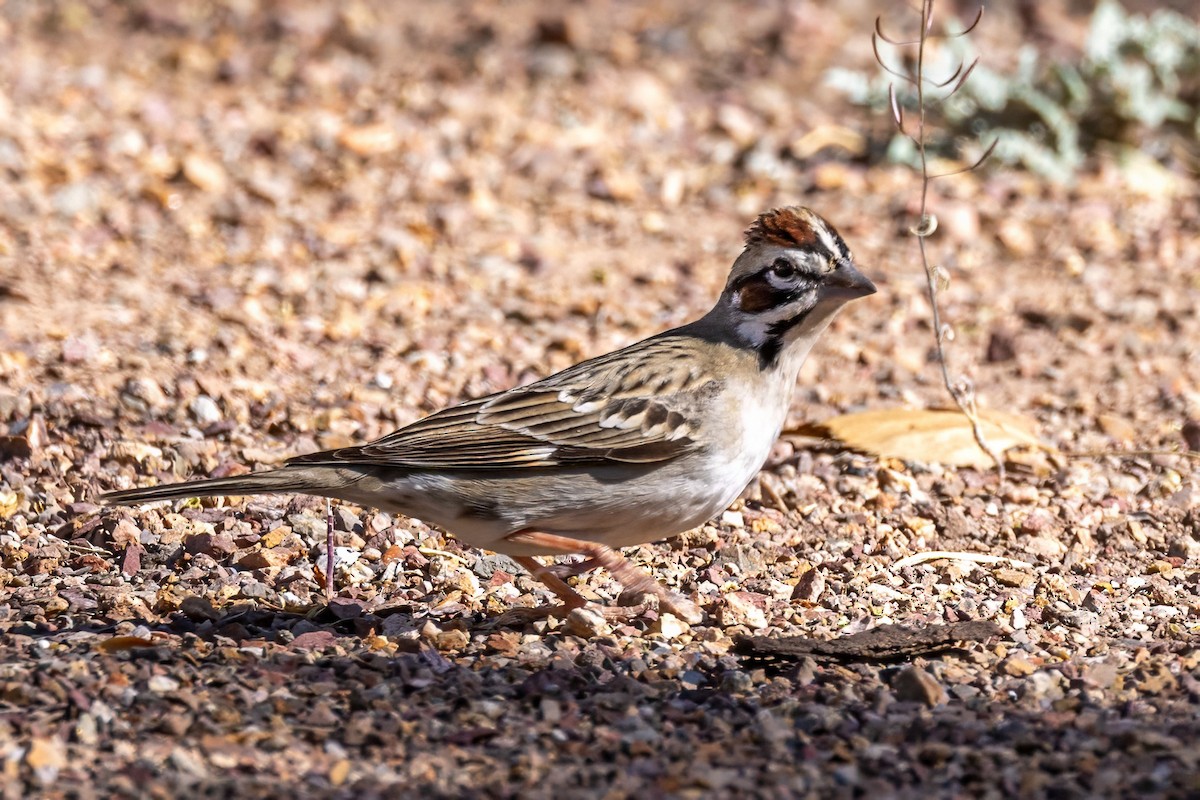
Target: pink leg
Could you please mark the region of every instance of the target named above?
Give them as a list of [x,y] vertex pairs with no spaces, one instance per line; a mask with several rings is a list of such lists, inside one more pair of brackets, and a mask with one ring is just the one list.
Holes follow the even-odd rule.
[[561,600],[567,609],[583,607],[587,601],[573,589],[549,567],[528,556],[514,556],[513,560],[546,586]]
[[[582,554],[589,557],[589,563],[604,568],[630,592],[653,594],[659,599],[661,606],[687,622],[694,624],[703,620],[703,613],[698,606],[679,594],[668,590],[647,573],[628,561],[615,550],[599,543],[535,531],[521,531],[507,537],[508,541],[526,544],[557,554]],[[528,557],[515,559],[570,606],[572,596],[578,600],[582,598],[547,568]],[[555,584],[567,591],[570,595],[564,595]],[[536,569],[531,569],[527,561],[536,565]],[[553,577],[553,583],[546,577]]]
[[545,568],[549,570],[562,579],[578,576],[602,566],[595,558],[588,558],[579,562],[568,564],[559,564],[547,565]]
[[[554,593],[563,603],[558,606],[542,606],[530,608],[523,607],[510,609],[492,620],[492,625],[499,627],[506,627],[510,625],[523,625],[552,616],[565,619],[571,610],[587,606],[587,600],[576,592],[557,575],[552,566],[543,565],[531,556],[512,556],[513,560],[525,569]],[[639,613],[641,609],[598,609],[610,618],[614,617],[629,618]]]

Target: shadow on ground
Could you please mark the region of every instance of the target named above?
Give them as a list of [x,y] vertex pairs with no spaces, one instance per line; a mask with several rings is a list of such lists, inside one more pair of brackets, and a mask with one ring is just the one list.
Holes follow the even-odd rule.
[[570,790],[588,796],[688,797],[722,793],[916,796],[930,786],[970,796],[1097,796],[1114,793],[1182,796],[1199,790],[1195,741],[1200,728],[1185,691],[1177,682],[1134,702],[1115,703],[1068,663],[1047,672],[1043,694],[1011,692],[999,703],[968,683],[952,684],[958,662],[981,656],[972,650],[915,664],[950,687],[937,704],[907,701],[896,679],[908,666],[778,661],[765,672],[729,653],[706,658],[702,647],[664,653],[658,661],[626,654],[604,637],[587,642],[553,632],[540,637],[475,621],[463,635],[483,638],[477,655],[455,656],[412,638],[409,652],[371,652],[372,631],[383,625],[414,630],[422,623],[404,611],[362,615],[346,605],[303,615],[240,606],[215,616],[177,614],[162,625],[103,624],[55,632],[22,625],[8,631],[0,723],[6,739],[28,742],[65,741],[68,757],[79,743],[108,763],[101,774],[70,758],[43,764],[26,757],[16,774],[29,791],[162,796],[401,795],[557,796]]

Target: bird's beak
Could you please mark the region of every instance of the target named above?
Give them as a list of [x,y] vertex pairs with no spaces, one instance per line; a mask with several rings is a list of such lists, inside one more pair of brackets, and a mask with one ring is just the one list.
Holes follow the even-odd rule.
[[820,291],[822,298],[834,298],[846,301],[863,297],[874,294],[877,290],[873,282],[860,272],[851,261],[845,260],[840,263],[835,270],[826,276]]

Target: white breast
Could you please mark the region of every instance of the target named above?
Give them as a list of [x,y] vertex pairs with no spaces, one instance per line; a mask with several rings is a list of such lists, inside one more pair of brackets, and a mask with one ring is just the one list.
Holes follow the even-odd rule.
[[791,400],[791,387],[777,384],[773,387],[769,386],[758,387],[759,391],[751,391],[733,394],[726,400],[737,409],[729,417],[732,425],[741,425],[741,448],[731,452],[726,469],[727,480],[731,486],[726,491],[727,499],[725,505],[730,504],[761,469],[781,431]]

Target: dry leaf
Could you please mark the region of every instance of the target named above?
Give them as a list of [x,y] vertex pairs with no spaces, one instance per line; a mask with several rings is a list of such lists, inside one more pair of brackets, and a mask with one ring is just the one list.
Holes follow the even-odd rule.
[[826,148],[840,149],[853,156],[859,156],[867,151],[867,143],[865,137],[854,129],[837,125],[820,125],[791,142],[790,151],[795,157],[802,160],[807,159]]
[[28,766],[44,778],[53,779],[58,770],[66,766],[67,762],[67,749],[65,743],[59,738],[42,738],[33,738],[25,758]]
[[[879,456],[926,463],[935,462],[952,466],[986,468],[992,465],[991,458],[976,444],[969,420],[960,411],[947,409],[884,409],[838,416],[818,425],[805,426],[792,432],[804,435],[818,435],[839,440],[848,447]],[[1036,423],[1028,417],[982,408],[977,414],[985,438],[999,453],[1018,446],[1049,450],[1034,434]]]
[[182,164],[182,171],[185,178],[195,186],[203,191],[218,194],[224,191],[227,185],[227,177],[223,164],[207,156],[197,153],[192,153],[184,157]]
[[20,506],[22,497],[18,493],[9,489],[0,489],[0,518],[7,519],[13,515]]
[[152,647],[156,644],[151,640],[143,637],[136,636],[125,635],[121,636],[116,636],[106,640],[97,645],[97,649],[108,654],[134,649]]
[[341,759],[334,764],[329,773],[329,779],[332,786],[337,787],[343,785],[350,774],[351,762],[347,759]]
[[398,148],[400,144],[400,138],[394,127],[386,124],[370,124],[356,127],[349,127],[342,130],[338,137],[338,143],[343,147],[359,156],[374,156],[388,153]]

